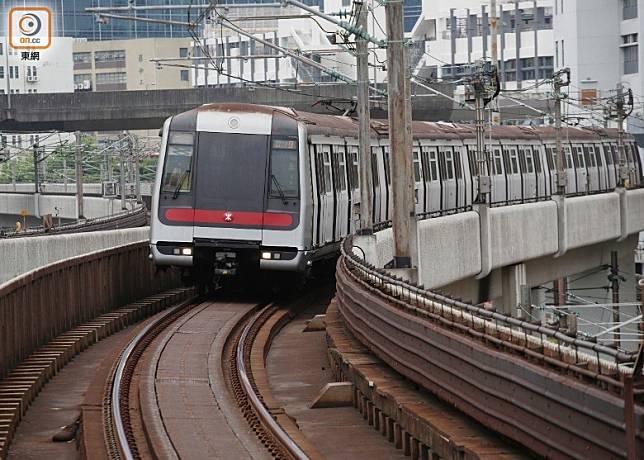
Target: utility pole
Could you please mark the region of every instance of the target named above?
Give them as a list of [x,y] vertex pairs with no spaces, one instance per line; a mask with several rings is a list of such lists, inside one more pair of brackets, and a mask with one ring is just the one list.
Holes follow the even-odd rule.
[[77,199],[78,219],[84,219],[84,210],[83,187],[83,179],[82,156],[82,152],[81,135],[79,131],[75,131],[75,157],[76,179],[76,191]]
[[477,61],[474,65],[471,76],[468,83],[466,93],[466,101],[470,102],[474,99],[476,112],[476,130],[477,152],[477,179],[479,192],[476,201],[477,204],[487,204],[489,201],[489,195],[491,191],[490,180],[486,170],[487,157],[485,149],[484,114],[485,106],[498,95],[499,90],[496,73],[496,68],[488,62],[484,61]]
[[411,108],[407,97],[409,81],[407,62],[407,48],[404,43],[403,22],[403,0],[388,0],[385,6],[387,41],[388,108],[389,126],[389,148],[391,159],[391,186],[393,202],[392,221],[394,240],[394,251],[393,268],[412,268],[412,242],[410,238],[415,237],[415,210],[412,169],[412,145],[411,126],[408,118]]
[[[618,264],[618,255],[617,251],[611,251],[611,262],[609,279],[611,283],[612,301],[613,304],[612,309],[613,322],[616,326],[621,322],[619,304],[620,299],[619,288],[619,284],[620,278]],[[618,327],[613,333],[614,343],[615,347],[620,348],[620,333]]]
[[125,169],[125,163],[123,147],[119,148],[120,170],[120,178],[121,210],[127,210],[126,204],[126,200]]
[[490,5],[490,10],[491,42],[491,54],[492,64],[494,67],[498,67],[498,46],[497,9],[497,4],[496,0],[491,0]]
[[[359,125],[359,160],[360,182],[360,234],[369,234],[373,233],[373,217],[372,212],[373,194],[371,161],[371,135],[369,97],[369,89],[368,60],[369,56],[368,41],[359,36],[356,41],[357,67],[357,97]],[[357,16],[357,26],[366,32],[368,25],[368,8],[365,0],[353,2],[358,11]]]
[[[556,194],[561,196],[565,195],[566,182],[565,165],[562,143],[562,117],[561,102],[564,97],[561,92],[561,88],[569,86],[570,82],[570,69],[566,68],[557,72],[553,78],[555,105],[555,122],[556,144],[556,161],[557,173]],[[564,73],[566,76],[566,80],[561,80]]]
[[67,154],[64,150],[62,153],[62,157],[63,177],[64,191],[67,192],[68,183],[68,179],[67,174],[68,174],[67,167],[67,157],[66,159]]
[[34,196],[34,213],[38,218],[40,215],[39,210],[40,188],[40,176],[39,165],[40,163],[38,142],[32,145],[33,151],[34,175],[34,185],[35,189]]

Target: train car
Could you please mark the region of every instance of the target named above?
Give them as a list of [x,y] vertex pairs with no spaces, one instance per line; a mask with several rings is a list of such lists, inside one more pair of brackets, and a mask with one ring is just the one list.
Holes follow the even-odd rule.
[[[298,112],[287,108],[242,104],[209,104],[172,117],[163,125],[161,148],[152,207],[151,238],[151,256],[156,265],[184,267],[186,274],[207,282],[217,277],[255,271],[307,273],[317,261],[335,256],[342,238],[356,229],[359,195],[358,123],[354,118]],[[414,122],[412,155],[417,213],[421,218],[466,210],[472,205],[478,193],[475,178],[478,167],[474,126],[449,123]],[[486,133],[488,154],[484,167],[492,180],[491,204],[495,206],[549,199],[555,187],[555,131],[551,128],[497,126]],[[563,133],[568,196],[610,191],[617,185],[619,160],[616,130],[607,129],[564,128]],[[373,171],[373,213],[375,222],[387,222],[391,214],[391,180],[387,122],[373,120],[370,163]],[[625,136],[626,158],[631,188],[642,184],[642,160],[631,136]]]

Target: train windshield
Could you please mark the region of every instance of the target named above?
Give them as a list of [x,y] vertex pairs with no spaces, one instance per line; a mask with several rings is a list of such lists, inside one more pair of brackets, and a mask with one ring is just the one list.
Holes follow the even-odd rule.
[[293,198],[297,198],[299,189],[298,158],[297,141],[289,139],[273,139],[270,160],[270,197]]
[[162,183],[162,191],[171,193],[188,192],[191,190],[191,169],[194,146],[194,137],[192,133],[178,132],[170,132],[169,134]]
[[269,136],[265,135],[199,132],[196,189],[196,208],[201,209],[241,211],[263,211],[266,175],[269,146]]

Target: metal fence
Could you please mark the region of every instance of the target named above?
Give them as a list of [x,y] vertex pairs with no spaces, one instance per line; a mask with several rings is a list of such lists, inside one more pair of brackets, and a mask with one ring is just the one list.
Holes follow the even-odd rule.
[[148,258],[149,250],[147,241],[122,246],[73,258],[46,266],[15,279],[0,288],[0,379],[5,378],[12,369],[30,354],[60,334],[93,318],[138,299],[178,286],[178,274],[171,270],[158,272]]

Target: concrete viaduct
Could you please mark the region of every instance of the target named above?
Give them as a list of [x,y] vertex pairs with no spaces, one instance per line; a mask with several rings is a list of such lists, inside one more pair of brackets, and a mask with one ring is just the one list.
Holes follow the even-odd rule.
[[[291,107],[297,110],[321,113],[340,113],[351,106],[356,93],[355,86],[344,84],[327,84],[329,85],[289,87],[289,91],[257,86],[252,89],[245,87],[200,88],[171,90],[162,90],[28,94],[11,95],[10,106],[7,95],[0,95],[0,132],[25,132],[58,130],[63,131],[107,131],[149,129],[159,129],[167,117],[206,103],[223,102],[252,103]],[[436,96],[424,89],[416,87],[413,99],[413,119],[431,121],[450,120],[452,112],[452,102],[444,97]],[[386,100],[375,104],[372,110],[372,118],[387,118]],[[452,94],[453,85],[436,83],[435,87],[443,93]]]
[[[519,302],[522,285],[533,288],[550,281],[609,264],[611,251],[618,251],[621,266],[632,266],[639,232],[644,230],[644,188],[584,196],[559,198],[540,202],[490,208],[483,207],[452,215],[419,221],[417,227],[417,258],[414,265],[418,267],[418,282],[428,289],[438,289],[475,304],[490,298],[499,310],[512,315]],[[353,243],[364,251],[368,262],[381,268],[393,258],[393,234],[391,229],[375,232],[375,236],[357,236]]]

